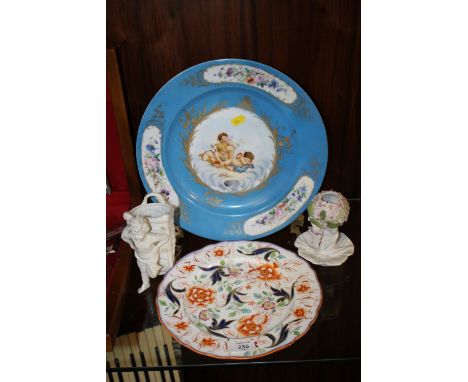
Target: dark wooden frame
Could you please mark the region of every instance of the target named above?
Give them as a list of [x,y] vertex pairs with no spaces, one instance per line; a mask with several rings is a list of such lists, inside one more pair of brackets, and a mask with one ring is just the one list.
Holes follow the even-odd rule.
[[[117,52],[113,49],[107,49],[106,56],[106,75],[115,118],[122,157],[130,194],[131,207],[135,206],[141,202],[141,191],[137,169],[135,163],[134,149],[129,126],[127,111],[118,61]],[[106,347],[107,351],[111,351],[120,325],[125,299],[128,289],[129,272],[132,259],[132,251],[127,244],[122,243],[119,251],[119,255],[114,268],[114,272],[107,296],[106,307]]]

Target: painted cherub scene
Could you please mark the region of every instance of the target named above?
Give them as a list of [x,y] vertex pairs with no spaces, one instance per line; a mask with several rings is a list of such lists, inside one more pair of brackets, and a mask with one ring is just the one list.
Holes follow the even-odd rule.
[[270,130],[263,120],[252,112],[235,107],[230,107],[211,114],[199,124],[195,128],[190,137],[189,150],[190,166],[196,176],[206,185],[216,191],[228,193],[244,192],[253,189],[266,179],[273,167],[275,160],[275,142]]
[[213,144],[211,150],[208,150],[200,154],[201,159],[209,163],[216,168],[223,168],[227,170],[242,173],[254,168],[253,162],[255,157],[253,153],[249,151],[235,153],[236,144],[232,142],[227,133],[223,132],[217,136],[217,143]]

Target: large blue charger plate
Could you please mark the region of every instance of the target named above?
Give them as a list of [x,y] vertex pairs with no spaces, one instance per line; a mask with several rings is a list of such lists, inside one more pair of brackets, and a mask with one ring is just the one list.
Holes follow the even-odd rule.
[[325,174],[327,159],[327,140],[324,125],[317,108],[304,90],[286,75],[268,66],[252,61],[236,59],[225,59],[201,63],[180,73],[162,87],[148,105],[139,127],[136,150],[139,173],[147,192],[160,192],[173,205],[180,208],[180,226],[196,235],[215,240],[236,240],[261,238],[282,229],[296,219],[305,209],[319,189]]

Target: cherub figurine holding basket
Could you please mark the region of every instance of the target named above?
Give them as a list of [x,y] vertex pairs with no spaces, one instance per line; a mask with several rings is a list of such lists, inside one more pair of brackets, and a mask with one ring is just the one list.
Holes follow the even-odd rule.
[[[173,217],[174,213],[174,208],[166,202],[162,195],[154,193],[146,195],[141,205],[129,211],[125,212],[123,216],[127,223],[127,227],[123,231],[121,237],[134,251],[141,274],[142,280],[142,284],[137,292],[141,293],[150,287],[150,278],[154,278],[159,274],[165,273],[173,266],[175,249],[175,230]],[[156,197],[160,203],[147,204],[147,199],[152,196]]]

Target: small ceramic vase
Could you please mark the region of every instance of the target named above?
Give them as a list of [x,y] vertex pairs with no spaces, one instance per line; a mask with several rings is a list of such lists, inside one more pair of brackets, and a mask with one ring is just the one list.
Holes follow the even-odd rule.
[[[121,236],[124,241],[128,243],[133,250],[139,267],[141,272],[142,281],[142,285],[137,291],[141,293],[150,287],[150,278],[154,278],[159,274],[164,274],[174,265],[175,243],[174,207],[166,202],[163,196],[157,193],[149,193],[144,198],[142,204],[129,211],[124,212],[123,216],[127,223],[127,225],[124,229]],[[149,197],[155,197],[159,203],[147,203]]]
[[328,266],[337,266],[343,264],[350,255],[354,254],[354,246],[350,239],[344,234],[339,232],[337,229],[347,221],[350,209],[347,199],[340,193],[333,191],[324,191],[317,194],[308,208],[309,220],[312,224],[307,231],[300,235],[295,241],[295,245],[298,249],[298,254],[302,257],[317,265]]

